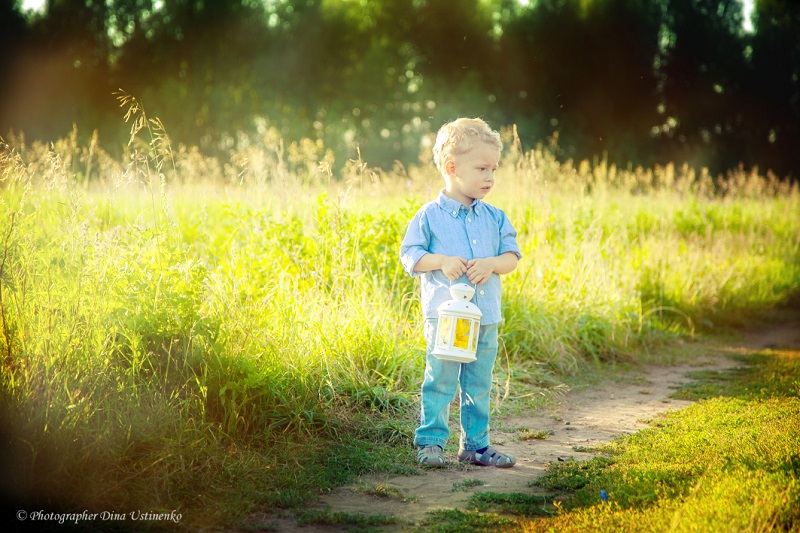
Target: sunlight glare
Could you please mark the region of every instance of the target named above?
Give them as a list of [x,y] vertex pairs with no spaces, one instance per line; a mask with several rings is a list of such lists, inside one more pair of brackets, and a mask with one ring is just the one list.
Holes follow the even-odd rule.
[[44,7],[45,0],[23,0],[22,5],[22,11],[42,11]]
[[755,30],[754,29],[752,18],[752,14],[755,8],[754,3],[755,0],[743,0],[743,28],[746,32],[751,33]]

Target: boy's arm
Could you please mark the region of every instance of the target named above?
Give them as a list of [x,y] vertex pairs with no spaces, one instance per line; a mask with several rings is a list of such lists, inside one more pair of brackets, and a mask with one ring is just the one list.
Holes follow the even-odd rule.
[[463,275],[467,268],[467,261],[460,257],[453,257],[429,252],[431,237],[426,214],[421,209],[411,221],[401,244],[400,252],[401,260],[404,269],[410,276],[417,276],[425,272],[440,270],[452,281]]
[[455,256],[449,256],[438,254],[427,253],[421,257],[414,266],[414,270],[418,272],[427,272],[437,270],[442,270],[446,277],[451,281],[453,281],[463,275],[467,270],[467,261],[463,258]]
[[500,274],[506,274],[511,272],[516,268],[519,258],[516,252],[509,251],[495,257],[471,259],[466,263],[466,272],[470,282],[479,285],[484,284],[490,277],[493,273]]

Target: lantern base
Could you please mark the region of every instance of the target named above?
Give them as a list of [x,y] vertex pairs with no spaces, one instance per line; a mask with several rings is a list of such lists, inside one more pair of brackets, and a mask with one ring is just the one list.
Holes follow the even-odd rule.
[[476,361],[476,357],[474,353],[459,350],[435,349],[432,353],[437,359],[463,363],[470,363]]

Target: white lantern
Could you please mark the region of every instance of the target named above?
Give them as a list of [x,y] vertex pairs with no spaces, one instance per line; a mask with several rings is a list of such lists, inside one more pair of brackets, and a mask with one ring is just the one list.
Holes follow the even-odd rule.
[[439,319],[432,354],[439,359],[467,363],[475,361],[482,313],[478,307],[470,302],[475,292],[474,288],[468,284],[461,283],[450,286],[450,292],[453,299],[443,303],[438,307]]

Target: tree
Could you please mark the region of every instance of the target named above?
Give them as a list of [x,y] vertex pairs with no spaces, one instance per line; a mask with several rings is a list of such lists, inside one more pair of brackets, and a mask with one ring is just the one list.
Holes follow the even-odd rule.
[[422,134],[459,115],[481,115],[497,126],[515,124],[527,146],[558,132],[563,157],[588,158],[602,155],[619,164],[685,161],[719,172],[743,162],[769,166],[785,174],[799,169],[800,155],[794,148],[800,140],[800,60],[799,7],[791,0],[759,0],[754,34],[743,31],[742,0],[543,0],[523,4],[517,0],[230,0],[80,0],[49,0],[42,16],[21,16],[19,1],[0,0],[0,39],[12,53],[0,58],[0,134],[12,127],[44,141],[66,134],[75,122],[86,135],[97,127],[113,147],[126,133],[111,92],[121,87],[145,103],[150,115],[161,117],[174,141],[200,145],[204,150],[225,155],[239,132],[257,135],[254,117],[262,117],[288,140],[315,136],[336,150],[338,159],[355,156],[353,143],[358,143],[369,163],[383,166],[416,160]]
[[[24,47],[27,37],[25,21],[20,12],[20,2],[16,0],[0,0],[0,50],[12,52],[0,54],[0,80],[11,80],[20,67],[20,52]],[[7,82],[0,82],[0,127],[13,123],[10,101],[15,95],[11,84]],[[0,129],[0,135],[4,135],[8,132]]]
[[558,130],[567,155],[583,157],[608,151],[609,158],[622,162],[652,158],[648,136],[657,108],[653,62],[656,51],[660,13],[650,3],[633,0],[617,0],[588,2],[544,0],[523,11],[505,25],[501,41],[502,55],[509,58],[500,76],[504,97],[519,117],[530,117],[531,128],[539,138]]
[[[99,118],[110,105],[103,102],[111,92],[108,83],[108,63],[109,43],[105,29],[106,9],[104,0],[88,0],[78,3],[61,0],[49,0],[47,4],[46,16],[35,16],[30,19],[24,33],[17,33],[12,71],[3,87],[10,98],[0,119],[8,122],[0,125],[14,127],[35,138],[51,139],[57,131],[62,135],[71,129],[74,123],[97,123]],[[18,20],[18,6],[14,5],[16,14],[10,14],[10,20]]]
[[796,179],[800,174],[800,154],[797,149],[800,144],[800,34],[797,30],[800,25],[800,4],[790,0],[761,0],[756,4],[755,23],[756,32],[749,38],[750,74],[745,80],[748,99],[749,122],[752,161],[766,168],[771,168],[782,174],[792,174]]
[[743,6],[741,0],[667,0],[667,21],[662,33],[662,49],[659,58],[660,92],[662,121],[655,132],[664,145],[665,160],[689,161],[695,166],[707,166],[715,173],[734,166],[742,153],[742,142],[748,140],[747,126],[742,107],[745,94],[743,85],[749,74],[745,60],[745,45],[743,23]]

